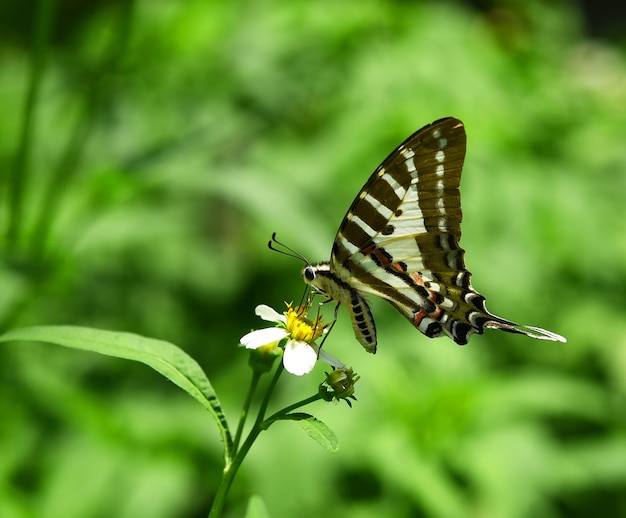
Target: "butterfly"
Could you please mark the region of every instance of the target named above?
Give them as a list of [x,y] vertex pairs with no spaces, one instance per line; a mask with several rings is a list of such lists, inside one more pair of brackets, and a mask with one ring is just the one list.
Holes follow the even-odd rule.
[[356,338],[368,352],[376,353],[377,337],[374,320],[364,295],[373,295],[385,299],[419,331],[430,338],[446,335],[460,345],[466,344],[472,334],[481,334],[489,328],[525,335],[532,338],[565,342],[565,338],[555,333],[536,327],[520,325],[492,314],[486,309],[485,298],[472,287],[470,273],[465,269],[464,251],[459,245],[461,234],[460,225],[462,217],[459,186],[466,149],[466,135],[463,123],[455,118],[443,118],[418,130],[389,155],[374,172],[359,193],[345,215],[334,240],[330,261],[306,265],[301,272],[304,281],[329,301],[336,301],[335,322],[339,306],[343,305],[349,313]]

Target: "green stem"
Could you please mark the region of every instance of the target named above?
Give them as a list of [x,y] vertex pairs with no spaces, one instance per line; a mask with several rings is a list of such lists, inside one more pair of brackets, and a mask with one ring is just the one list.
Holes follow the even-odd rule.
[[254,425],[255,427],[260,425],[264,419],[265,413],[267,409],[271,396],[274,390],[278,380],[280,376],[284,370],[283,362],[280,361],[277,368],[273,378],[272,378],[260,407],[258,415]]
[[271,424],[280,419],[287,414],[298,408],[302,407],[319,400],[323,399],[319,393],[314,394],[314,395],[286,407],[277,412],[265,420],[260,424],[264,429],[268,429]]
[[253,374],[248,392],[243,406],[234,441],[232,451],[235,452],[238,450],[245,423],[252,400],[262,374],[253,370]]
[[217,518],[221,517],[227,496],[235,476],[240,466],[258,435],[265,429],[264,425],[264,417],[270,399],[278,380],[284,369],[283,365],[281,360],[269,385],[260,407],[258,415],[252,428],[241,447],[237,452],[232,462],[225,466],[220,484],[209,514],[209,518]]
[[220,484],[209,514],[209,518],[217,518],[221,517],[223,509],[226,499],[234,478],[247,453],[258,436],[263,429],[255,424],[230,465],[225,467]]

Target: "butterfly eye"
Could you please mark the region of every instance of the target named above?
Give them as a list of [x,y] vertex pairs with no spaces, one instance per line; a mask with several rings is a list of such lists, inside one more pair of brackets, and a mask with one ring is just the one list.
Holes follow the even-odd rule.
[[307,282],[311,282],[315,279],[316,275],[314,269],[310,266],[306,266],[303,271],[303,275],[305,279]]

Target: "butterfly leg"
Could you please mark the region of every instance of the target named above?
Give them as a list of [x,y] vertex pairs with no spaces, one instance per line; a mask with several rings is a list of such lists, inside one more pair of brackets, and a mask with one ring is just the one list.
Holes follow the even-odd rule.
[[[338,317],[338,312],[340,304],[341,303],[337,303],[334,310],[333,319],[331,323],[328,327],[325,333],[319,346],[318,353],[318,358],[319,360],[319,355],[323,345],[326,339],[337,321]],[[319,303],[318,310],[318,317],[319,315],[321,306],[327,303],[332,301],[332,299],[327,299],[324,301]]]

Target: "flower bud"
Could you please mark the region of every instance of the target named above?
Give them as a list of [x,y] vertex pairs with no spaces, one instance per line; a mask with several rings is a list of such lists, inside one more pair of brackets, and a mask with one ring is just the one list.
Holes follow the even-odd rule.
[[249,362],[250,367],[256,372],[260,374],[270,371],[276,358],[282,356],[282,349],[278,346],[279,342],[272,342],[259,347],[250,351]]
[[335,399],[335,400],[344,399],[349,406],[352,406],[348,398],[355,400],[354,393],[354,384],[361,378],[350,368],[342,368],[340,367],[326,374],[326,380],[320,387],[320,391],[324,399],[328,401]]

